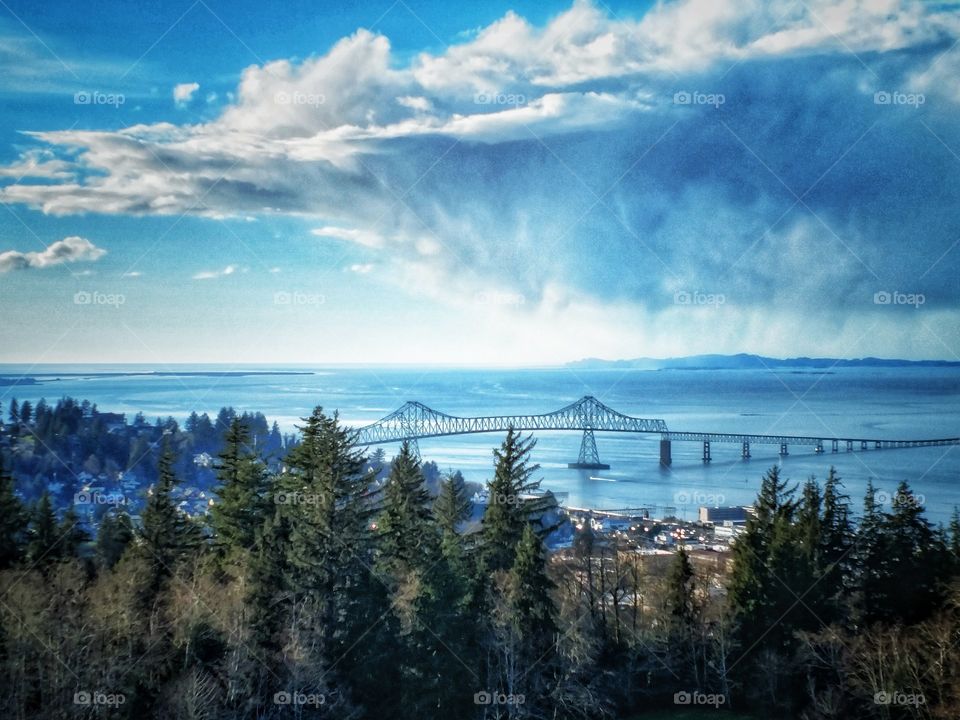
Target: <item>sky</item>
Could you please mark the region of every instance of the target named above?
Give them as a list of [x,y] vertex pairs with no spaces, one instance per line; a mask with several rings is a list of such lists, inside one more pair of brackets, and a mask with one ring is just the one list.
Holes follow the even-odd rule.
[[747,352],[776,356],[960,358],[960,5],[898,0],[712,0],[525,2],[164,0],[82,3],[0,0],[0,362],[557,364],[585,357],[620,358]]

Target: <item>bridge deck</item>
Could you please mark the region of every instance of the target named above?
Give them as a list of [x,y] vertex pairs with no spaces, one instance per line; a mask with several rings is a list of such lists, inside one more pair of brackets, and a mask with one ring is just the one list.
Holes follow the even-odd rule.
[[717,443],[768,444],[812,446],[821,451],[826,443],[836,450],[841,442],[849,449],[858,444],[862,448],[893,448],[939,446],[960,444],[960,437],[931,439],[910,439],[854,438],[823,436],[775,435],[743,433],[724,433],[669,430],[664,420],[632,417],[611,409],[590,395],[551,413],[502,416],[459,417],[438,412],[418,402],[407,402],[402,407],[378,421],[357,430],[357,442],[367,445],[445,436],[480,433],[503,432],[510,428],[525,431],[581,431],[624,432],[660,435],[662,441]]

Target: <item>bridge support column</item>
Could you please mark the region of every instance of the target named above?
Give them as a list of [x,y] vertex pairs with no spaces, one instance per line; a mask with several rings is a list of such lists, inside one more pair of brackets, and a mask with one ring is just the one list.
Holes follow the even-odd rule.
[[861,450],[867,450],[867,441],[861,441]]
[[847,440],[846,444],[846,448],[847,452],[852,452],[853,450],[853,441],[851,440]]
[[672,464],[671,445],[671,441],[662,439],[660,441],[660,465],[668,467]]
[[835,439],[833,440],[832,441],[832,450],[833,454],[838,452],[838,447],[839,441]]
[[823,443],[822,440],[817,442],[817,444],[815,448],[815,453],[818,454],[822,454],[824,451]]
[[742,442],[742,459],[746,460],[750,458],[751,456],[750,450],[750,446],[749,442]]
[[708,464],[711,460],[710,445],[710,441],[703,441],[703,462]]
[[787,443],[781,443],[780,448],[780,453],[779,451],[780,456],[786,456],[789,454],[788,451]]
[[601,462],[600,461],[593,430],[587,427],[584,431],[580,451],[577,462],[568,464],[568,468],[585,469],[609,469],[610,466]]

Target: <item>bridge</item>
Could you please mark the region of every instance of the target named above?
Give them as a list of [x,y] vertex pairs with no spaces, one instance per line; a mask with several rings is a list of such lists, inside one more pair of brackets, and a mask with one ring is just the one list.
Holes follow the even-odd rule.
[[356,439],[359,445],[374,445],[445,436],[506,431],[511,428],[520,431],[577,431],[583,433],[578,460],[567,465],[572,468],[591,469],[608,469],[609,465],[601,463],[594,432],[621,432],[660,435],[660,465],[669,466],[672,462],[672,442],[702,443],[703,463],[712,461],[711,448],[714,443],[739,444],[741,458],[750,459],[752,445],[779,445],[779,455],[789,455],[789,446],[813,447],[815,453],[824,453],[829,446],[831,452],[895,448],[942,446],[960,444],[960,437],[910,440],[854,438],[677,431],[669,430],[664,420],[632,417],[616,411],[591,396],[586,396],[551,413],[496,416],[459,417],[439,412],[419,402],[409,401],[393,412],[376,422],[356,430]]

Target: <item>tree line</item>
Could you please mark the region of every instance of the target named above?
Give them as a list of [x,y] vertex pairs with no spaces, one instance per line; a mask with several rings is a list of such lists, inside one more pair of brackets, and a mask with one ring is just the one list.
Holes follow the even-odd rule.
[[376,468],[337,417],[317,408],[304,422],[279,467],[265,459],[244,416],[230,419],[216,463],[217,499],[204,517],[188,517],[172,501],[178,482],[175,433],[167,436],[141,515],[135,521],[119,506],[105,514],[95,538],[88,538],[71,509],[58,516],[47,497],[28,507],[18,499],[10,473],[0,473],[0,714],[12,718],[114,717],[209,718],[637,718],[663,709],[748,712],[760,717],[846,718],[957,717],[960,625],[953,582],[960,572],[960,519],[935,529],[924,518],[922,505],[905,483],[889,498],[869,488],[857,523],[837,473],[793,487],[773,467],[765,476],[752,514],[730,554],[729,570],[713,569],[683,547],[663,564],[619,540],[583,529],[571,548],[548,552],[543,539],[552,531],[551,496],[539,492],[533,440],[510,430],[494,453],[488,505],[475,523],[463,476],[449,473],[431,494],[415,450],[403,444],[381,483]]

